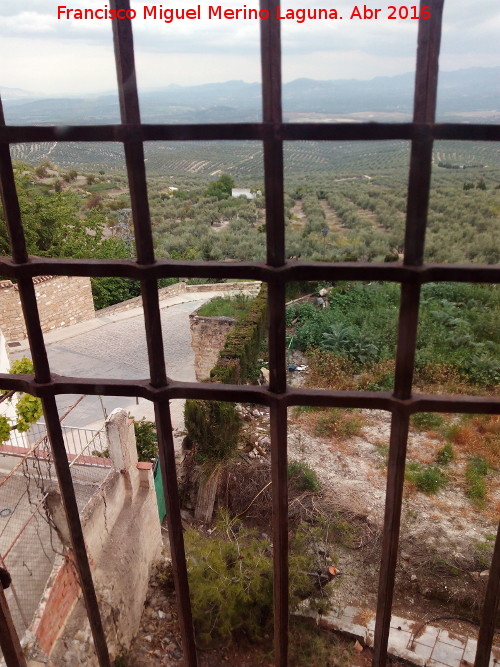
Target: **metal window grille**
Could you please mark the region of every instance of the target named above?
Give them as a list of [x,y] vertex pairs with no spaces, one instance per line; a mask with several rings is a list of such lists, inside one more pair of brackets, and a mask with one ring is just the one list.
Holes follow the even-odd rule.
[[[141,123],[135,69],[131,21],[113,21],[113,31],[122,124],[105,126],[41,127],[6,126],[0,106],[0,179],[3,203],[12,246],[12,258],[0,258],[0,274],[17,280],[35,368],[35,376],[0,376],[3,388],[31,392],[42,400],[86,606],[100,666],[111,665],[87,557],[55,400],[58,394],[92,394],[141,396],[154,402],[180,623],[186,665],[197,665],[181,522],[169,407],[169,399],[186,398],[249,402],[270,406],[271,425],[274,575],[275,662],[281,667],[287,664],[288,621],[287,434],[287,407],[298,405],[369,408],[389,411],[392,416],[373,664],[378,667],[385,665],[396,567],[409,418],[415,412],[499,413],[499,405],[494,399],[462,396],[425,395],[412,392],[412,386],[421,284],[433,281],[499,283],[500,269],[493,267],[423,263],[433,140],[500,141],[500,125],[435,123],[435,112],[443,0],[425,0],[432,17],[419,23],[413,121],[409,123],[315,124],[282,122],[280,21],[274,19],[277,0],[261,0],[261,8],[269,10],[270,19],[261,21],[261,44],[263,119],[260,123],[175,125],[146,125]],[[411,140],[404,261],[399,264],[287,262],[285,251],[283,181],[283,145],[285,141],[310,140],[388,140],[393,139]],[[155,259],[148,202],[143,145],[144,141],[255,140],[263,142],[267,227],[267,262],[184,262]],[[9,150],[11,143],[37,141],[112,141],[124,144],[137,252],[137,260],[70,260],[28,257]],[[285,346],[285,284],[295,280],[374,280],[400,283],[401,291],[394,391],[381,393],[295,389],[287,388]],[[268,284],[270,381],[268,387],[188,383],[168,379],[163,350],[157,279],[176,276],[259,279]],[[51,375],[42,334],[32,277],[48,274],[78,276],[118,276],[140,280],[151,378],[141,381],[89,379]],[[482,615],[475,667],[488,666],[500,593],[500,535],[498,531]],[[10,665],[24,665],[18,642],[6,616],[0,614],[4,652]],[[113,9],[129,9],[129,0],[109,0]]]

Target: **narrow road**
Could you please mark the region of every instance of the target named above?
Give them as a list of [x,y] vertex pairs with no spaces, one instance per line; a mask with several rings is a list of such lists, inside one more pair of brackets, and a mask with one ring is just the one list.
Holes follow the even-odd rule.
[[[113,322],[65,340],[46,345],[52,372],[79,377],[138,379],[149,378],[149,368],[143,314]],[[162,309],[161,316],[165,356],[168,375],[174,379],[188,381],[195,381],[194,361],[189,324],[189,315],[212,295],[208,294],[199,300],[175,305]],[[65,421],[67,425],[83,427],[103,423],[103,410],[99,397],[88,395],[68,416]],[[124,397],[102,397],[102,403],[107,413],[118,407],[122,407],[138,418],[145,417],[153,419],[154,411],[153,404],[147,400]],[[183,426],[182,413],[183,401],[176,400],[171,402],[174,429]],[[61,413],[77,399],[76,395],[58,396],[58,406]]]

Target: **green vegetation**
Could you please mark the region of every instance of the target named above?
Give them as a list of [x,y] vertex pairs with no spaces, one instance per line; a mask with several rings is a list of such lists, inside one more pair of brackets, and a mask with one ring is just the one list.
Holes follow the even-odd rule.
[[[14,425],[7,417],[0,415],[0,445],[9,439],[11,431],[15,429],[19,432],[25,432],[42,416],[43,412],[41,400],[27,393],[1,390],[0,393],[9,403],[16,397],[15,409],[17,420]],[[34,374],[34,369],[33,362],[24,356],[22,359],[12,362],[9,372],[11,374]]]
[[[444,283],[423,285],[416,357],[416,381],[422,384],[457,384],[461,382],[491,388],[500,382],[500,335],[496,322],[500,308],[500,293],[495,286]],[[342,382],[342,375],[352,375],[361,370],[372,371],[381,363],[394,359],[399,301],[399,288],[395,284],[369,283],[339,283],[330,291],[328,308],[319,309],[307,303],[300,308],[294,307],[288,322],[296,318],[294,341],[299,348],[308,351],[313,347],[321,351],[314,358],[315,364],[334,364],[333,359],[338,358],[338,371],[332,368],[331,372]],[[392,389],[392,371],[386,365],[383,372],[363,386],[370,389]],[[437,428],[442,421],[439,415],[414,416],[411,423],[418,429]],[[325,360],[321,361],[321,354],[330,354]]]
[[[246,312],[227,337],[224,347],[219,354],[219,359],[210,374],[210,381],[238,384],[258,376],[257,358],[260,352],[262,339],[265,334],[265,325],[267,313],[266,289],[264,284],[258,295],[249,304]],[[216,462],[229,458],[235,452],[241,425],[241,419],[236,410],[235,404],[212,401],[199,401],[188,399],[185,404],[184,417],[188,440],[196,446],[196,455],[199,462]]]
[[436,461],[438,464],[445,465],[449,463],[455,459],[455,453],[452,444],[448,442],[439,449],[436,456]]
[[316,473],[313,469],[304,462],[300,461],[292,460],[288,462],[288,476],[298,490],[303,491],[319,492],[320,488]]
[[[195,630],[199,644],[204,647],[228,641],[234,634],[243,635],[252,640],[262,639],[266,633],[272,632],[273,580],[272,546],[269,538],[245,528],[242,524],[224,515],[219,518],[214,533],[208,538],[192,529],[186,530],[185,539],[190,590]],[[292,609],[304,598],[310,596],[318,598],[321,593],[314,586],[308,573],[317,570],[315,556],[309,546],[315,536],[314,529],[302,523],[291,540],[289,553],[290,603]]]
[[146,420],[145,416],[138,421],[134,421],[134,428],[138,457],[138,461],[149,462],[155,460],[158,454],[158,442],[155,422]]
[[439,429],[443,423],[443,419],[440,414],[434,413],[416,413],[410,416],[410,424],[416,429],[420,431],[427,431]]
[[314,434],[322,436],[333,436],[343,438],[348,438],[356,436],[360,434],[363,427],[364,421],[360,412],[355,409],[347,409],[331,408],[320,415],[315,427]]
[[446,482],[446,476],[437,465],[425,466],[415,462],[409,462],[406,467],[405,474],[406,480],[414,485],[418,490],[428,494],[435,494],[445,486]]
[[235,185],[234,180],[227,174],[222,174],[216,181],[212,181],[207,188],[206,195],[210,197],[215,197],[220,200],[222,199],[226,199],[231,196],[232,190]]
[[256,381],[260,372],[257,362],[261,349],[261,342],[266,334],[267,310],[267,290],[266,285],[262,284],[259,294],[250,303],[246,312],[227,336],[225,344],[219,355],[218,361],[210,373],[210,379],[217,382],[238,384],[248,381]]
[[251,304],[251,297],[242,294],[231,297],[217,297],[204,304],[198,311],[198,316],[209,317],[221,317],[219,316],[234,318],[240,321],[246,314]]
[[196,460],[201,463],[215,463],[227,459],[235,453],[241,426],[241,419],[235,409],[234,403],[214,401],[200,401],[188,399],[185,404],[184,417],[189,441],[196,446]]
[[465,473],[466,487],[466,494],[479,506],[483,506],[487,491],[485,479],[488,472],[488,464],[484,458],[476,456],[470,459],[467,464]]

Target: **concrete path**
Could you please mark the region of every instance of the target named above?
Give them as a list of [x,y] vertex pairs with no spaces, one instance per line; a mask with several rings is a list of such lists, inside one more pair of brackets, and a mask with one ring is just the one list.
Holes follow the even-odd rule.
[[[401,658],[421,667],[473,667],[478,642],[470,637],[460,636],[438,627],[409,620],[392,615],[388,645],[388,653],[395,657]],[[300,614],[314,617],[320,625],[349,635],[357,639],[364,645],[373,647],[375,624],[375,614],[370,610],[348,606],[343,609],[334,610],[320,618],[315,614],[301,611]],[[500,647],[493,647],[489,667],[498,667],[500,663]]]
[[[132,379],[149,378],[149,369],[142,306],[127,311],[100,317],[73,326],[60,329],[44,334],[52,372],[77,377]],[[232,292],[211,291],[190,293],[164,299],[160,303],[165,356],[168,375],[174,379],[195,382],[194,361],[189,324],[189,314],[214,296],[230,296]],[[99,397],[87,395],[65,420],[65,424],[77,427],[99,428],[103,421],[103,409]],[[148,419],[154,419],[154,408],[152,403],[141,398],[115,397],[102,397],[102,403],[107,413],[118,407],[123,407],[139,419],[144,416]],[[171,404],[174,431],[183,427],[183,400],[173,400]],[[58,396],[58,407],[61,414],[78,399],[77,395]],[[29,354],[29,347],[26,340],[15,351],[15,359]]]

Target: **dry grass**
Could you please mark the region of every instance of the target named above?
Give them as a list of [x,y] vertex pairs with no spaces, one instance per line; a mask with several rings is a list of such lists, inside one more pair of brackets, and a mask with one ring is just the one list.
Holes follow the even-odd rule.
[[449,438],[460,454],[468,456],[483,457],[487,462],[489,467],[498,469],[500,466],[500,415],[478,415],[471,417],[463,417],[461,422],[450,429]]
[[345,390],[354,389],[356,385],[354,378],[355,373],[351,362],[346,358],[323,352],[317,349],[310,349],[307,354],[309,366],[309,373],[307,381],[307,387],[337,390]]

